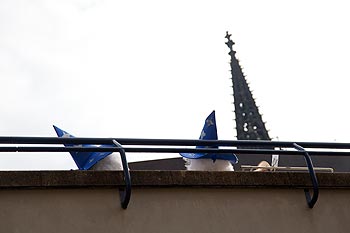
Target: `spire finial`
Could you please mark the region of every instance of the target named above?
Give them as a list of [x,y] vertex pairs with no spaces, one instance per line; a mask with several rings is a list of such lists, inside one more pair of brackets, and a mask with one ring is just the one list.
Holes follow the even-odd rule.
[[231,39],[230,37],[233,36],[227,32],[229,31],[226,31],[226,36],[224,37],[228,39],[227,43],[226,41],[225,43],[230,49],[230,51],[234,51],[233,50],[232,46],[235,44]]
[[229,38],[233,35],[231,34],[229,34],[227,30],[226,33],[225,39],[226,37],[229,41],[231,39]]

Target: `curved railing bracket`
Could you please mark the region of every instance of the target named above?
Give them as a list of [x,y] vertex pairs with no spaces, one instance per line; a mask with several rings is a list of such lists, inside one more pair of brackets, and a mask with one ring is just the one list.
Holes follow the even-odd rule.
[[118,147],[121,158],[123,168],[125,185],[125,189],[122,189],[121,187],[120,191],[121,205],[123,209],[126,209],[130,200],[131,194],[131,181],[129,169],[126,157],[125,151],[121,144],[119,144],[116,140],[112,140],[112,143],[116,146]]
[[317,201],[319,193],[319,190],[317,178],[315,173],[310,155],[306,152],[304,148],[299,145],[295,143],[293,143],[293,147],[298,150],[304,152],[304,157],[306,161],[311,179],[313,187],[313,194],[312,198],[309,189],[304,189],[305,194],[307,203],[309,207],[309,208],[313,208]]

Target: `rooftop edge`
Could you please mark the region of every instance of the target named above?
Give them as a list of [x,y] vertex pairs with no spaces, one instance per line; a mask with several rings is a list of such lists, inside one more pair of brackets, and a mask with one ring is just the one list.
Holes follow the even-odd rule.
[[[130,171],[132,187],[184,187],[188,186],[207,187],[233,187],[276,188],[300,188],[311,187],[311,181],[309,173],[299,172],[223,172],[201,171]],[[70,171],[0,171],[0,188],[71,188],[94,187],[106,187],[123,186],[125,185],[122,171],[83,171],[74,170]],[[350,173],[316,173],[320,188],[350,188]]]

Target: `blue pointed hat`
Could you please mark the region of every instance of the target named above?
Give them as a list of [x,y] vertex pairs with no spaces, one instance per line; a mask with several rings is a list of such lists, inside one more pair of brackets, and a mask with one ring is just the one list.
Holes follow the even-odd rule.
[[[232,163],[234,164],[238,162],[238,159],[235,154],[231,153],[180,153],[180,155],[186,158],[193,159],[201,159],[206,158],[206,159],[210,158],[211,159],[215,162],[216,159],[223,160],[228,160]],[[202,140],[218,140],[217,129],[215,115],[215,111],[214,111],[206,118],[204,126],[199,139]],[[196,148],[218,148],[218,146],[196,146]]]
[[[113,153],[111,152],[70,152],[70,153],[72,157],[79,169],[80,170],[87,170],[97,163],[99,161],[111,154]],[[74,137],[74,136],[59,128],[54,125],[53,126],[59,138],[60,137]],[[83,147],[96,147],[96,146],[86,144],[88,145],[80,145]],[[65,144],[65,146],[74,146],[71,144]],[[110,147],[105,145],[101,145],[101,147]]]

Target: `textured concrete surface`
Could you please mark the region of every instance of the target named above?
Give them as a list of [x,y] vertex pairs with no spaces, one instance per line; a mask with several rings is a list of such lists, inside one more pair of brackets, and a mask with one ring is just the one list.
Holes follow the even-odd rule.
[[265,232],[302,233],[326,233],[331,232],[348,233],[350,228],[350,206],[350,189],[321,189],[320,197],[313,210],[307,207],[303,190],[299,189],[275,188],[248,188],[158,187],[133,187],[130,204],[126,210],[121,209],[118,189],[100,187],[98,188],[61,188],[39,189],[0,189],[0,203],[1,207],[0,218],[0,232],[29,233],[94,233],[98,232],[109,233],[121,232],[126,233],[179,233],[230,233],[234,232],[245,233]]
[[221,172],[167,171],[131,171],[133,185],[131,199],[127,209],[121,209],[118,187],[123,186],[123,172],[96,171],[3,171],[0,174],[0,203],[1,207],[0,218],[0,232],[14,232],[39,233],[43,232],[88,233],[104,232],[147,233],[175,232],[228,233],[235,232],[248,233],[263,232],[306,233],[349,232],[350,226],[350,173],[319,173],[318,177],[321,188],[319,198],[313,209],[308,208],[302,188],[311,184],[309,173],[293,173]]
[[[232,187],[257,187],[266,188],[270,187],[287,188],[292,187],[296,188],[311,187],[311,180],[308,173],[282,172],[212,172],[190,171],[131,171],[132,186],[202,186],[209,187],[213,186]],[[94,187],[103,186],[124,186],[123,176],[123,172],[119,171],[0,171],[0,188],[16,188],[27,187],[31,188],[68,187],[85,187],[90,186]],[[350,188],[350,173],[318,173],[317,177],[321,188]]]

